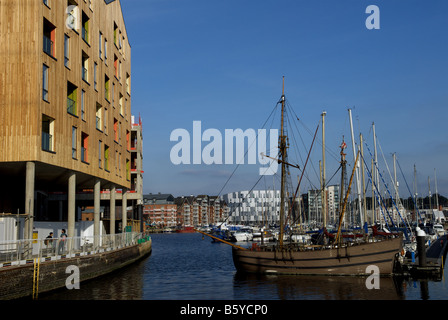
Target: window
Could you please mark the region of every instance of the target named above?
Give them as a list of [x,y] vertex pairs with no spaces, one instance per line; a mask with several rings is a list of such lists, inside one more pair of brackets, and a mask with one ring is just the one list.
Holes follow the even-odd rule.
[[98,66],[96,62],[94,64],[94,89],[97,90],[97,70]]
[[89,57],[83,50],[82,53],[82,79],[87,82],[88,82],[88,65]]
[[130,161],[129,159],[126,159],[126,180],[129,181],[130,181],[131,178]]
[[43,0],[43,4],[44,4],[49,7],[49,0]]
[[126,130],[126,147],[129,152],[130,150],[130,134],[129,130]]
[[89,43],[89,18],[83,11],[82,13],[82,39],[87,43]]
[[64,63],[65,67],[69,68],[69,53],[70,45],[69,47],[70,41],[70,40],[69,36],[65,34],[64,37]]
[[43,25],[43,51],[47,54],[53,57],[55,57],[55,35],[56,29],[54,25],[44,18]]
[[105,98],[108,102],[109,100],[109,84],[110,86],[109,82],[109,78],[106,74],[105,77]]
[[109,146],[105,145],[104,146],[104,169],[108,171],[109,171]]
[[104,110],[104,132],[107,136],[108,132],[107,130],[108,116],[108,111],[106,107]]
[[118,27],[116,23],[114,21],[114,43],[118,48],[118,38],[119,36],[118,31]]
[[100,30],[99,35],[99,58],[102,59],[102,33]]
[[102,112],[102,107],[101,105],[97,103],[96,108],[96,129],[102,131]]
[[129,95],[130,93],[130,76],[127,72],[126,74],[126,91]]
[[69,82],[67,82],[67,112],[73,115],[77,116],[77,87],[71,83]]
[[104,56],[105,62],[107,65],[107,40],[105,37],[104,42]]
[[115,93],[114,95],[115,89],[115,84],[116,83],[112,82],[112,90],[111,94],[112,106],[114,106],[114,97]]
[[86,120],[85,115],[86,115],[85,108],[85,92],[83,89],[81,92],[81,119],[85,121]]
[[54,119],[45,115],[42,115],[42,150],[52,152],[54,152]]
[[43,67],[43,79],[42,92],[42,96],[43,100],[47,101],[48,103],[48,76],[49,72],[48,71],[49,67],[48,66],[44,64]]
[[88,143],[89,135],[83,132],[82,131],[81,140],[81,161],[88,163]]
[[99,150],[98,156],[99,162],[99,168],[102,168],[102,142],[103,141],[99,140],[98,150]]
[[114,119],[114,141],[117,142],[118,142],[118,126],[119,124],[117,119],[115,117]]
[[118,79],[118,58],[114,53],[114,70],[115,74],[114,74],[117,79]]
[[124,116],[123,115],[123,96],[120,91],[119,96],[119,109],[120,115]]
[[77,158],[77,127],[73,126],[72,129],[72,158],[75,159]]

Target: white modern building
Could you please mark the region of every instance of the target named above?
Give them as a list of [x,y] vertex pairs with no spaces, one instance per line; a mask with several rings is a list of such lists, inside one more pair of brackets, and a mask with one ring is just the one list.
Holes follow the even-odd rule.
[[253,190],[251,191],[242,191],[229,193],[220,197],[227,203],[229,211],[229,216],[228,223],[245,224],[255,225],[274,224],[279,222],[280,214],[280,190]]

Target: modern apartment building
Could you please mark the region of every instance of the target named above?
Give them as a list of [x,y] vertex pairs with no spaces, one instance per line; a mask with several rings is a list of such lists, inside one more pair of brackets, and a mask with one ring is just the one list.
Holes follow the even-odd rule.
[[173,196],[170,194],[162,194],[149,194],[143,196],[143,211],[144,219],[147,224],[157,228],[175,228],[177,225],[177,213],[178,207]]
[[[340,190],[339,185],[331,185],[326,187],[326,201],[327,223],[330,224],[334,224],[338,222],[339,216],[340,199],[339,190]],[[309,221],[322,221],[322,190],[310,189],[307,194],[307,207],[308,217],[307,215]]]
[[229,193],[222,196],[221,197],[227,204],[229,208],[229,223],[254,225],[275,224],[279,222],[280,216],[280,190],[253,190],[251,191],[242,191]]
[[[122,194],[123,208],[127,207],[127,192],[131,187],[131,80],[131,49],[119,0],[1,0],[0,5],[0,57],[0,212],[26,214],[25,237],[32,237],[34,219],[49,220],[55,216],[62,217],[68,224],[68,235],[72,236],[79,209],[77,195],[84,190],[93,190],[95,234],[99,233],[100,192],[105,189],[109,190],[111,219],[115,219],[115,208],[116,194]],[[62,194],[60,201],[49,201],[53,194]]]

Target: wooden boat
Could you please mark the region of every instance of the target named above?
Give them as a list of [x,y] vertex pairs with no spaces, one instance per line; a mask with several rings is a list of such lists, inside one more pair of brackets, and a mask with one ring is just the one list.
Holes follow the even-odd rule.
[[382,275],[391,275],[394,271],[396,256],[401,250],[402,246],[402,237],[382,239],[377,241],[348,244],[341,246],[322,247],[320,246],[254,246],[248,250],[232,247],[233,259],[236,269],[241,272],[268,274],[268,273],[281,274],[320,275],[356,275],[363,276],[372,273],[366,268],[372,265],[378,267],[378,272]]
[[[356,241],[346,241],[341,234],[341,226],[354,172],[353,170],[343,206],[340,215],[338,231],[334,239],[328,239],[328,242],[332,241],[332,245],[301,245],[285,244],[283,240],[285,213],[285,183],[287,159],[287,138],[285,134],[283,123],[285,103],[284,86],[284,80],[281,100],[282,108],[282,116],[281,131],[279,139],[279,159],[275,159],[281,164],[281,194],[280,221],[280,231],[279,240],[277,244],[259,246],[255,244],[249,249],[234,246],[232,250],[235,267],[239,272],[258,273],[293,274],[340,275],[361,275],[371,274],[369,266],[374,266],[380,275],[392,275],[398,254],[402,251],[402,234],[386,236],[382,235],[369,238],[365,234]],[[341,146],[341,165],[343,165],[343,177],[345,173],[345,156],[344,152],[345,142]],[[358,161],[358,153],[355,163]]]

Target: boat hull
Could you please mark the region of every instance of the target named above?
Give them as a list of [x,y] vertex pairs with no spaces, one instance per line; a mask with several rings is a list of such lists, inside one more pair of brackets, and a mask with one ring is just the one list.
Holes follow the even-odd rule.
[[286,274],[309,275],[370,275],[373,273],[366,267],[373,266],[377,266],[379,275],[392,275],[394,271],[394,266],[396,259],[396,255],[401,252],[402,246],[402,237],[398,237],[391,239],[385,239],[381,241],[349,245],[338,248],[331,248],[323,249],[319,248],[298,250],[280,250],[271,248],[272,251],[255,246],[250,250],[242,250],[237,248],[233,248],[233,260],[237,271],[241,272],[267,274]]

